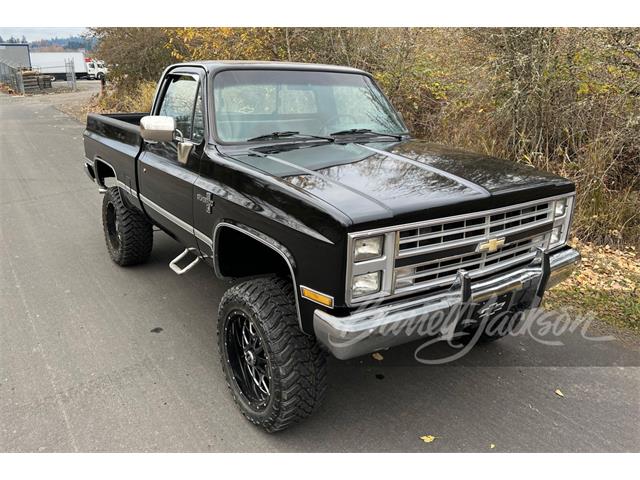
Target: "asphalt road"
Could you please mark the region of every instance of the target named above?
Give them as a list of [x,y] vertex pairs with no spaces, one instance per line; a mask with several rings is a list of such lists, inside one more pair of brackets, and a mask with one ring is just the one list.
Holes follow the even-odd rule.
[[[468,451],[638,451],[640,444],[640,360],[636,344],[616,340],[596,342],[584,339],[577,330],[560,336],[563,346],[546,346],[526,335],[479,347],[457,362],[441,366],[424,366],[412,360],[416,344],[385,352],[382,362],[366,357],[346,362],[330,361],[330,387],[326,401],[314,417],[289,430],[272,436],[253,427],[237,412],[224,383],[215,345],[215,318],[218,301],[228,285],[219,281],[204,265],[179,278],[166,265],[182,248],[160,232],[149,264],[134,268],[121,269],[111,262],[105,248],[100,219],[101,198],[82,170],[82,124],[56,109],[55,104],[83,101],[95,86],[78,93],[25,98],[0,97],[0,451],[410,451],[421,452]],[[422,434],[437,437],[429,444],[419,439]]]

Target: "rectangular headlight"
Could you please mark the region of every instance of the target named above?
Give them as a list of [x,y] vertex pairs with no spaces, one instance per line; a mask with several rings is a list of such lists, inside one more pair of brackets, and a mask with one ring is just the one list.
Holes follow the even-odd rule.
[[549,249],[555,248],[564,244],[567,243],[571,219],[574,201],[574,197],[565,197],[554,202],[553,211],[553,216],[554,220],[553,227],[550,233],[549,244]]
[[380,290],[381,280],[381,271],[377,271],[360,275],[353,276],[352,289],[352,293],[353,297],[368,295],[376,293]]
[[563,199],[558,200],[555,202],[554,213],[554,217],[557,218],[561,217],[566,213],[567,205],[567,199],[565,198]]
[[557,226],[552,229],[550,239],[550,244],[552,245],[560,243],[560,242],[562,238],[562,226]]
[[370,237],[357,239],[354,243],[354,261],[359,262],[381,257],[383,249],[384,240],[384,236],[378,236],[374,237]]

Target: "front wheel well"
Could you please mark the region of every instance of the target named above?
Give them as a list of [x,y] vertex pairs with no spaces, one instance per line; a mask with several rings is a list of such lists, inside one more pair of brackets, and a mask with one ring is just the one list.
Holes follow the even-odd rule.
[[219,274],[225,277],[235,277],[233,278],[268,275],[274,274],[285,277],[290,277],[292,273],[288,263],[283,257],[271,247],[236,229],[228,227],[221,227],[216,236],[216,268]]

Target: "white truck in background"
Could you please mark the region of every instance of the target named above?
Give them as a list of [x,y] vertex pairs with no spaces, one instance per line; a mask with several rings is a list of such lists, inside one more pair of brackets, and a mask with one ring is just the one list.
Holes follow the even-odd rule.
[[80,79],[85,78],[91,80],[104,78],[107,73],[107,69],[102,61],[86,57],[84,51],[76,52],[32,52],[30,54],[32,68],[37,70],[42,74],[49,74],[53,78],[57,80],[65,80],[67,75],[66,62],[73,61],[76,78]]

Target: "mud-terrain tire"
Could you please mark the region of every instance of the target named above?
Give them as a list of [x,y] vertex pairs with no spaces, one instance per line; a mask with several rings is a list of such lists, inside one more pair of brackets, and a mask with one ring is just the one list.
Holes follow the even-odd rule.
[[303,333],[299,326],[291,281],[280,277],[269,277],[250,280],[232,287],[223,296],[218,311],[217,334],[220,359],[227,383],[235,402],[245,417],[268,432],[283,430],[312,414],[320,405],[327,387],[326,356],[314,338]]
[[112,260],[120,266],[129,266],[143,263],[148,260],[153,246],[153,229],[151,224],[142,212],[129,208],[124,204],[118,187],[110,187],[103,197],[102,212],[102,218],[106,244]]

